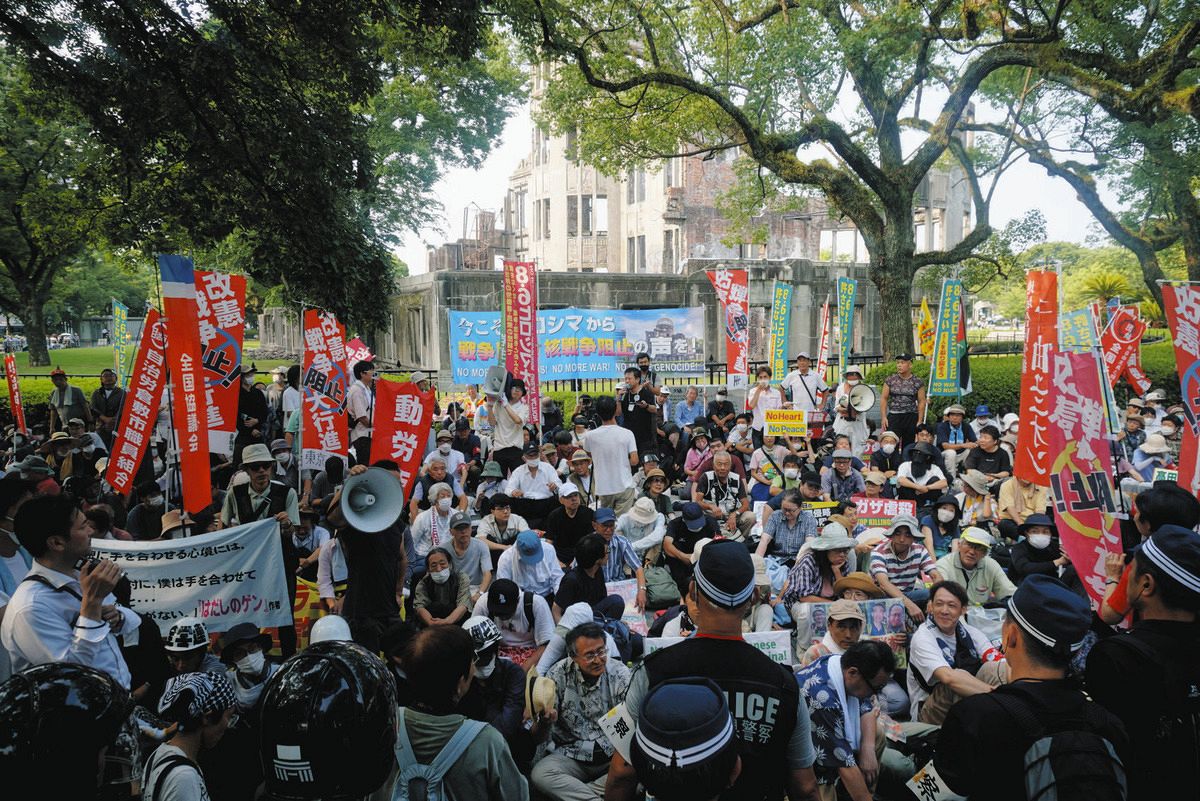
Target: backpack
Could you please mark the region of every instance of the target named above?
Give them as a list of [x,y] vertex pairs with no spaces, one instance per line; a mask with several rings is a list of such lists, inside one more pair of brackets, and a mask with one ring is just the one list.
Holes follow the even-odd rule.
[[599,625],[612,637],[618,648],[620,661],[627,663],[635,661],[641,657],[643,650],[643,636],[633,632],[620,620],[609,618],[601,614],[596,614],[593,621]]
[[391,797],[393,801],[444,801],[447,797],[443,790],[442,781],[448,771],[452,768],[488,724],[470,719],[463,720],[459,728],[428,765],[418,762],[407,733],[405,722],[405,707],[400,707],[399,712],[398,736],[395,751],[399,772]]
[[1024,754],[1024,780],[1026,801],[1126,801],[1127,787],[1124,766],[1111,743],[1097,732],[1104,724],[1103,710],[1087,701],[1083,708],[1085,719],[1091,730],[1080,728],[1048,733],[1027,702],[1005,693],[990,696],[1019,723],[1026,739],[1033,741]]

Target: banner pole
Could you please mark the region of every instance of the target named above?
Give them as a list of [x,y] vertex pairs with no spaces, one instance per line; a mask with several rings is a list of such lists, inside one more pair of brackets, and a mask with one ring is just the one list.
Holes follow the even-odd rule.
[[[168,434],[164,457],[164,495],[165,499],[164,510],[170,509],[172,482],[170,478],[170,468],[169,461],[176,435],[174,421],[172,393],[164,390],[168,408]],[[175,377],[169,367],[169,362],[164,342],[160,349],[167,378],[163,387],[169,386]],[[157,267],[157,263],[154,271],[156,287],[160,304],[165,310],[165,305],[162,292],[161,272]],[[167,317],[163,315],[163,325],[167,325]],[[179,492],[182,496],[182,485]],[[157,484],[158,477],[154,476]],[[151,453],[151,464],[153,460]]]

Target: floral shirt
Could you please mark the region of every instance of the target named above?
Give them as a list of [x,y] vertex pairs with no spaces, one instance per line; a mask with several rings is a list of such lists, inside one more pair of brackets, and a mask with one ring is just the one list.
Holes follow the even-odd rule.
[[[796,678],[807,703],[811,724],[811,734],[816,757],[814,768],[819,784],[833,784],[838,777],[838,770],[843,767],[853,767],[857,765],[856,756],[845,731],[844,713],[837,693],[830,680],[828,669],[830,657],[824,656],[797,671]],[[874,710],[874,696],[859,701],[860,716]]]
[[568,656],[561,660],[550,669],[548,677],[555,682],[557,689],[558,718],[551,731],[556,753],[581,762],[594,762],[598,751],[611,758],[614,748],[598,723],[608,711],[624,701],[631,677],[629,669],[618,661],[609,659],[606,671],[595,684],[589,686],[574,660]]

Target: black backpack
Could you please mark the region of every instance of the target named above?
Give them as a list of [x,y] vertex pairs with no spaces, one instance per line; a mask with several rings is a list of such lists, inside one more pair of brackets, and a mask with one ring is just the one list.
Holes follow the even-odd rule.
[[1024,754],[1024,780],[1026,801],[1127,801],[1127,786],[1124,766],[1111,743],[1097,732],[1106,724],[1105,712],[1091,701],[1084,703],[1083,712],[1087,728],[1048,732],[1027,702],[1010,694],[1000,693],[990,696],[1019,723],[1026,740],[1032,742]]
[[644,646],[642,635],[631,631],[624,622],[596,613],[594,617],[594,622],[602,627],[613,639],[618,648],[620,661],[627,663],[635,661],[641,658]]

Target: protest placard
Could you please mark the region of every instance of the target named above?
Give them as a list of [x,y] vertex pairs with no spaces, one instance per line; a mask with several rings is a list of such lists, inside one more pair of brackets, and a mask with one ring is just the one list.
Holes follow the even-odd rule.
[[637,583],[636,578],[615,582],[607,582],[606,587],[608,593],[620,596],[625,602],[625,610],[621,619],[632,632],[645,636],[648,632],[648,627],[644,614],[636,609]]
[[391,460],[397,464],[400,479],[406,500],[419,470],[432,423],[435,391],[431,389],[423,393],[411,382],[400,383],[384,380],[376,380],[376,399],[373,418],[373,433],[370,458],[372,463],[382,460]]
[[4,367],[6,375],[9,399],[9,405],[17,431],[24,433],[29,432],[26,426],[19,379],[15,358],[14,354],[6,354],[4,358]]
[[195,271],[196,301],[199,317],[199,332],[202,354],[209,447],[211,452],[229,455],[233,454],[239,396],[245,317],[246,276],[215,272]]
[[834,512],[838,504],[836,501],[803,501],[801,505],[802,510],[808,511],[813,516],[817,523],[818,531],[822,528],[827,520]]
[[765,435],[775,436],[808,437],[807,411],[801,409],[769,409],[764,411]]
[[304,335],[305,345],[301,386],[303,394],[301,428],[301,469],[323,471],[326,460],[334,456],[347,458],[349,443],[349,429],[346,409],[349,380],[345,349],[345,329],[333,314],[323,313],[316,309],[306,309],[304,316]]
[[[791,650],[791,633],[787,631],[771,631],[769,632],[750,632],[743,635],[744,640],[779,664],[788,665],[794,664],[794,660]],[[647,655],[657,650],[682,642],[687,638],[679,637],[658,637],[656,638],[646,638],[644,642],[644,651]]]
[[886,527],[890,525],[894,517],[902,514],[916,517],[916,502],[911,500],[892,499],[879,497],[869,498],[863,495],[855,495],[850,499],[857,505],[857,522],[867,527]]
[[[890,636],[906,634],[906,613],[902,599],[887,598],[857,602],[867,621],[862,630],[862,639],[879,639],[888,644],[897,657],[898,668],[906,667],[906,649],[901,646],[898,638]],[[821,642],[828,630],[828,616],[831,603],[802,603],[793,605],[792,612],[799,612],[799,617],[794,616],[797,653],[802,654],[810,645]]]

